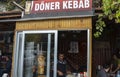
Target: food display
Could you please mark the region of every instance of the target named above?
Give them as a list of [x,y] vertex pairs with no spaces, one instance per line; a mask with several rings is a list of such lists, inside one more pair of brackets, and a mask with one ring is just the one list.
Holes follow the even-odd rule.
[[39,55],[38,56],[38,74],[44,74],[45,62],[45,57],[41,54]]

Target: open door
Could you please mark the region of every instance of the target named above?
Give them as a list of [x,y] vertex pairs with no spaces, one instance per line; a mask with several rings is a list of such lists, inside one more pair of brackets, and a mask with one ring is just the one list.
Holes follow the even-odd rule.
[[16,44],[15,44],[16,46],[14,56],[14,64],[13,77],[52,77],[50,76],[56,77],[57,75],[56,76],[57,66],[57,31],[55,30],[50,31],[50,30],[48,31],[27,31],[19,32],[15,33],[17,34]]

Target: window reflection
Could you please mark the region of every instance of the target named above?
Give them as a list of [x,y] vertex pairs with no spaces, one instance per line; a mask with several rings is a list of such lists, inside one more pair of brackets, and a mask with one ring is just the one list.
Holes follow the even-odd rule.
[[[25,35],[25,43],[24,58],[24,64],[23,68],[24,66],[23,70],[24,68],[23,72],[23,74],[24,72],[23,77],[46,77],[47,75],[47,55],[48,49],[47,51],[48,47],[48,34],[29,34]],[[50,50],[50,57],[51,55],[50,60],[50,64],[48,65],[52,65],[50,67],[50,73],[51,71],[50,76],[54,75],[53,74],[53,65],[54,57],[53,59],[54,55],[54,34],[52,34],[50,44],[51,44],[50,47],[51,45]]]

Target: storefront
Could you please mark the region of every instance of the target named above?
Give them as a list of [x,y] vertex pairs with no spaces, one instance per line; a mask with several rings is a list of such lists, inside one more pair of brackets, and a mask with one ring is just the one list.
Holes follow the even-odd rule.
[[[84,77],[93,77],[91,76],[92,60],[92,17],[93,13],[92,8],[92,2],[91,0],[87,0],[81,1],[83,0],[73,1],[57,1],[53,0],[45,1],[47,0],[43,1],[36,1],[28,2],[25,16],[20,20],[16,22],[15,35],[14,54],[13,61],[12,77],[57,77],[57,69],[58,53],[62,53],[61,52],[65,54],[65,57],[71,69],[72,74],[76,74],[77,73],[78,77],[82,77],[79,75],[84,75]],[[76,72],[77,71],[73,71],[74,67],[75,65],[75,68],[81,68]]]

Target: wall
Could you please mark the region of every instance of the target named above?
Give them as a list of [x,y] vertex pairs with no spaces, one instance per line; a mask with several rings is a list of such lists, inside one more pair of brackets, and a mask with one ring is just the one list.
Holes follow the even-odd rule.
[[47,20],[43,20],[29,21],[24,21],[16,22],[16,30],[20,30],[18,31],[23,30],[49,30],[47,29],[51,30],[56,29],[60,30],[73,29],[79,29],[77,28],[84,29],[92,29],[92,24],[91,17],[87,17],[85,18],[76,18],[62,19],[55,19],[49,20],[51,19]]

